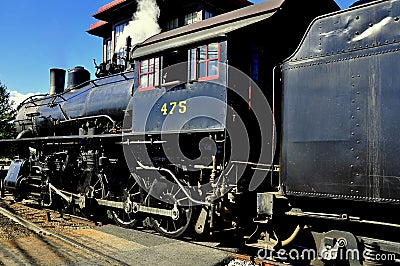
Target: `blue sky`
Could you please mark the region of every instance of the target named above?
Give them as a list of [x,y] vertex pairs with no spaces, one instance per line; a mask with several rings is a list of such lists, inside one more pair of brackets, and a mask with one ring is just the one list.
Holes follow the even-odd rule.
[[[110,0],[19,0],[17,1],[2,1],[0,9],[0,82],[8,87],[8,91],[14,91],[24,95],[31,93],[47,93],[49,88],[49,72],[50,68],[72,69],[76,66],[83,66],[91,72],[92,79],[95,77],[93,59],[101,63],[102,40],[98,37],[90,35],[85,31],[96,21],[92,16],[102,6],[112,1]],[[356,0],[337,0],[338,4],[343,10]],[[255,4],[264,0],[253,0]]]

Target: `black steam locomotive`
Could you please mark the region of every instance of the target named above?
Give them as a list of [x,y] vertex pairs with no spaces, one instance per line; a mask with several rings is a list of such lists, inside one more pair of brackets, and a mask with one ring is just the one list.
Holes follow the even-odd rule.
[[132,48],[127,40],[125,64],[121,66],[111,63],[98,66],[97,79],[92,79],[85,69],[78,67],[68,72],[68,87],[64,90],[65,70],[51,69],[51,94],[30,97],[19,106],[15,123],[19,135],[15,140],[1,140],[0,146],[16,146],[20,156],[11,165],[4,182],[4,188],[13,193],[16,199],[35,198],[45,206],[53,206],[62,211],[73,211],[89,216],[105,213],[119,225],[129,227],[142,223],[169,237],[178,237],[189,231],[199,235],[233,230],[248,247],[258,248],[276,259],[341,265],[399,263],[400,245],[400,222],[395,213],[399,210],[400,170],[396,155],[399,150],[397,112],[400,108],[396,66],[400,56],[400,1],[378,1],[358,4],[341,12],[334,1],[268,0],[261,3],[153,36]]

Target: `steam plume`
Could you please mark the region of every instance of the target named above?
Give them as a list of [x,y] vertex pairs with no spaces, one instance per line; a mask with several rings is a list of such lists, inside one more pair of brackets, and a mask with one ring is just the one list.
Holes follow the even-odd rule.
[[118,51],[126,45],[126,39],[129,35],[132,40],[132,46],[141,42],[147,39],[147,38],[160,32],[161,30],[158,24],[158,19],[160,15],[160,10],[155,0],[137,0],[138,8],[132,19],[125,28],[116,45],[116,51]]

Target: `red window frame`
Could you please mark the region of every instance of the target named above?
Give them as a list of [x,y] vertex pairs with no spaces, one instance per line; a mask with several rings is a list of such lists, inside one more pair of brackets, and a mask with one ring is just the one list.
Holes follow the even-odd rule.
[[[220,43],[217,43],[217,57],[210,57],[209,50],[209,46],[216,43],[209,43],[211,44],[203,45],[201,46],[190,50],[189,61],[190,59],[190,79],[196,79],[199,81],[203,81],[215,79],[219,78],[220,68]],[[215,75],[210,76],[209,73],[209,64],[216,61],[217,63],[217,74]],[[199,57],[200,48],[205,46],[206,48],[205,55],[205,59],[200,60]],[[206,73],[204,77],[199,77],[200,68],[200,64],[203,64],[201,63],[205,64],[205,69]]]
[[[160,59],[161,58],[157,57],[155,58],[151,58],[143,60],[141,60],[139,64],[138,83],[138,90],[141,91],[152,90],[159,86],[160,74]],[[142,77],[146,77],[146,81],[147,81],[144,87],[142,87],[141,80],[142,82]],[[147,62],[147,69],[143,72],[142,66],[143,62]],[[149,78],[152,77],[151,79]]]

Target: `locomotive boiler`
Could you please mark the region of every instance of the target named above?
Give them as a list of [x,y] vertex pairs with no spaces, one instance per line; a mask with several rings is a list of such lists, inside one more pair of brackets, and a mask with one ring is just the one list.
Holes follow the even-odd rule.
[[272,258],[293,263],[347,265],[398,263],[400,254],[399,233],[400,223],[394,214],[399,208],[399,171],[396,156],[400,148],[397,138],[397,112],[399,108],[398,75],[400,1],[388,0],[360,3],[341,11],[333,0],[320,1],[270,0],[247,7],[153,36],[131,48],[127,40],[125,66],[116,66],[114,71],[106,73],[101,65],[96,79],[91,79],[82,67],[69,71],[68,86],[64,91],[65,70],[51,69],[51,94],[30,97],[21,104],[15,122],[19,137],[13,140],[1,140],[0,145],[15,145],[21,155],[12,163],[4,181],[5,188],[14,194],[16,199],[35,198],[44,205],[92,217],[101,214],[113,219],[119,226],[132,227],[139,223],[148,226],[169,237],[178,237],[190,232],[199,235],[233,231],[245,247],[255,248],[259,257],[263,252]]
[[43,96],[43,95],[28,97],[18,108],[18,113],[15,121],[17,132],[19,132],[17,139],[35,136],[73,135],[86,134],[88,129],[102,131],[98,134],[108,133],[120,127],[124,116],[124,111],[130,99],[133,80],[132,73],[127,72],[122,75],[97,80],[97,81],[90,80],[90,73],[82,67],[76,67],[68,71],[68,80],[66,91],[64,91],[65,81],[65,70],[61,69],[50,69],[50,91],[49,95]]

